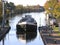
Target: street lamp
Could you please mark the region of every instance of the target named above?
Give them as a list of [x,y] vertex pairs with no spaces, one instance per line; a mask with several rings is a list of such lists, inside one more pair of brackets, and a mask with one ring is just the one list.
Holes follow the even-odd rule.
[[[4,13],[5,15],[5,10],[4,6],[5,0],[1,0],[2,2],[2,15],[3,19],[2,22],[2,26],[1,30],[4,30],[5,22],[5,17]],[[4,39],[2,40],[3,44],[4,45]]]
[[3,16],[2,24],[2,28],[4,28],[5,22],[5,5],[4,7],[5,0],[2,0],[2,18]]

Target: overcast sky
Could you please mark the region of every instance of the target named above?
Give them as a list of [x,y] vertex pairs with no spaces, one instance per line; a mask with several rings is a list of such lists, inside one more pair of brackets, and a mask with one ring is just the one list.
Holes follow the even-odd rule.
[[37,5],[38,4],[42,6],[45,4],[46,0],[7,0],[8,2],[12,2],[16,5],[21,4],[25,6],[28,5]]

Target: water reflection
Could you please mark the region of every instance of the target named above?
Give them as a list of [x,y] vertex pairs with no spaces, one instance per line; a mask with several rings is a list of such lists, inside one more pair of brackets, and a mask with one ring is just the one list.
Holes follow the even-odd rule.
[[[11,30],[10,31],[7,35],[5,39],[5,44],[4,45],[44,45],[39,32],[38,33],[38,29],[37,32],[33,32],[27,33],[25,32],[21,34],[21,33],[16,32],[16,25],[21,18],[21,15],[16,15],[18,16],[13,17],[10,19],[9,20],[9,25],[11,26]],[[40,23],[40,16],[41,18],[41,25],[45,25],[45,23],[44,19],[45,21],[44,14],[40,13],[29,13],[27,14],[32,15],[32,16],[37,22],[38,27]],[[22,15],[26,15],[27,13],[26,14],[22,14]],[[2,45],[1,43],[0,41],[0,45]],[[23,38],[22,39],[22,37],[23,37]],[[21,41],[22,41],[22,42],[21,43]],[[23,43],[24,42],[26,43]]]
[[37,32],[31,32],[25,33],[27,32],[22,33],[18,33],[18,32],[17,30],[16,35],[18,39],[19,40],[25,43],[27,43],[34,40],[36,38],[37,34]]

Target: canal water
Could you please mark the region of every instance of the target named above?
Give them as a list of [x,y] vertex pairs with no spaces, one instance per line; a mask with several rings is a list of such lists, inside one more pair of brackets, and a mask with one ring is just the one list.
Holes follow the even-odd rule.
[[[41,37],[38,29],[37,28],[37,32],[33,32],[27,33],[17,34],[16,29],[16,25],[21,18],[22,16],[26,15],[30,15],[36,20],[38,24],[37,24],[39,28],[40,23],[42,27],[43,26],[46,25],[45,16],[44,12],[40,13],[35,12],[37,13],[35,13],[27,13],[15,16],[9,19],[9,24],[11,27],[10,31],[9,32],[6,36],[4,41],[4,45],[44,45]],[[1,45],[2,45],[1,41],[0,44]]]

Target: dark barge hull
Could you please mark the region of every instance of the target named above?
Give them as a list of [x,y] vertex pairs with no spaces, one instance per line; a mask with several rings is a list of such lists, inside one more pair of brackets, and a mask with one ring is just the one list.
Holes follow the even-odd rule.
[[19,32],[37,32],[37,25],[34,25],[25,24],[21,25],[16,25],[17,28],[15,29]]

